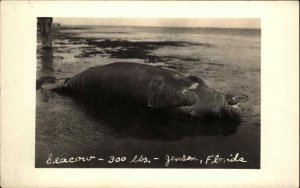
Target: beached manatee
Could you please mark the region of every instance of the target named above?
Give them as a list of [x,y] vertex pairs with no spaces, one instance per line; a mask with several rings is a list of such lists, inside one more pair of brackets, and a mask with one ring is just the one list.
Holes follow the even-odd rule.
[[136,103],[151,109],[165,109],[194,117],[201,117],[209,115],[213,115],[218,117],[241,118],[241,110],[232,96],[223,93],[209,88],[203,80],[194,76],[186,77],[176,72],[153,66],[143,64],[119,62],[91,68],[65,81],[65,83],[54,90],[61,93],[73,94],[82,97],[88,98],[91,100],[98,100],[110,103],[115,101],[128,100]]

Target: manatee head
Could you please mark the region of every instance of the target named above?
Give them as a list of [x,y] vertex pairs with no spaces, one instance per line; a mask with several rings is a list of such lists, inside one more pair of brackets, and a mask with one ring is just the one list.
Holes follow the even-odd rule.
[[237,119],[241,118],[242,114],[241,109],[238,102],[235,98],[231,97],[224,93],[210,89],[211,88],[205,88],[203,89],[195,92],[196,98],[195,102],[193,105],[187,106],[182,106],[176,109],[180,110],[179,111],[189,115],[192,117],[200,118],[211,117]]

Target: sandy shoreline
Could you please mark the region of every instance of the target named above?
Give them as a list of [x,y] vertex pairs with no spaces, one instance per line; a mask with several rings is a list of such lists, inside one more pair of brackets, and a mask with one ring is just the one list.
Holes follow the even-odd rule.
[[[243,166],[219,165],[214,167],[253,168],[259,167],[260,125],[260,61],[259,47],[244,47],[248,43],[240,44],[239,40],[230,38],[220,39],[211,39],[195,41],[196,37],[192,40],[184,40],[189,38],[185,35],[162,35],[155,39],[138,39],[139,32],[135,35],[115,30],[110,33],[100,32],[104,36],[95,37],[96,33],[85,28],[62,28],[53,30],[53,50],[49,51],[40,49],[40,44],[38,40],[37,59],[37,91],[36,124],[36,166],[41,167],[49,167],[44,163],[50,151],[55,155],[66,156],[103,151],[107,153],[127,153],[131,155],[138,152],[153,152],[162,154],[166,151],[180,151],[179,147],[184,148],[189,153],[199,153],[220,152],[224,154],[239,151],[251,161]],[[93,66],[104,65],[113,62],[132,62],[149,64],[176,71],[186,76],[193,75],[203,78],[210,87],[221,91],[238,93],[246,98],[242,104],[244,116],[243,123],[233,131],[233,135],[226,137],[216,127],[212,126],[213,134],[205,126],[199,127],[199,131],[186,131],[187,122],[167,122],[168,126],[153,126],[158,123],[153,119],[150,129],[144,117],[134,119],[126,117],[126,114],[107,113],[108,109],[104,110],[103,115],[91,114],[96,112],[85,108],[69,97],[63,97],[43,88],[47,84],[58,84],[59,80],[73,76]],[[102,164],[91,164],[83,167],[95,167]],[[227,49],[223,47],[229,44],[233,47]],[[122,38],[123,35],[135,38]],[[211,149],[207,149],[209,141]],[[162,137],[161,141],[154,138]],[[196,168],[204,168],[200,166]]]

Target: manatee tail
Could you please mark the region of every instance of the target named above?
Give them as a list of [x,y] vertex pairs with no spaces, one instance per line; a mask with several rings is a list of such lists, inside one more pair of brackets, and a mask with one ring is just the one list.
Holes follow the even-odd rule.
[[50,90],[59,94],[63,94],[67,92],[66,87],[65,86],[67,82],[69,79],[68,77],[64,82],[55,87],[50,89]]

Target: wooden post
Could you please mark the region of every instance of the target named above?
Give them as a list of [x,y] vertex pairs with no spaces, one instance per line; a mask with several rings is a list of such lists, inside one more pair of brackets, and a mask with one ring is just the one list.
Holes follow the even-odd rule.
[[52,37],[51,30],[53,19],[52,17],[39,17],[38,20],[38,25],[40,33],[40,35],[42,43],[42,48],[52,48]]

